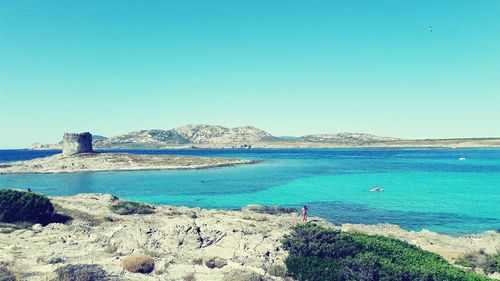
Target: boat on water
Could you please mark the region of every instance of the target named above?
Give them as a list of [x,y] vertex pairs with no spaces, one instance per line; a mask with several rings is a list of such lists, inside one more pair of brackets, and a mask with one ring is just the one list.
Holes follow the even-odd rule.
[[461,157],[457,159],[460,161],[463,161],[467,159],[465,157]]
[[374,187],[370,189],[369,192],[382,192],[385,190],[380,188],[380,187]]

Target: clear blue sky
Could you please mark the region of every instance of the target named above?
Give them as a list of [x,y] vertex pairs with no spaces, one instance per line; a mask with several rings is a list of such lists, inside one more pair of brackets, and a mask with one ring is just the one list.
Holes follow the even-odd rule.
[[57,142],[65,131],[86,131],[109,136],[147,128],[170,128],[190,123],[204,123],[230,126],[254,125],[276,135],[296,135],[350,131],[409,138],[428,138],[500,136],[500,0],[466,1],[367,1],[299,1],[283,0],[202,1],[196,0],[160,1],[90,0],[32,1],[0,0],[0,147],[28,147],[34,142]]

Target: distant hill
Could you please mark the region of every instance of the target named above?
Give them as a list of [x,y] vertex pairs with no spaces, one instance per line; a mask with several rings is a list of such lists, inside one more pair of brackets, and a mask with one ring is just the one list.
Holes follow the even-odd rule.
[[101,140],[94,140],[94,145],[97,147],[104,147],[119,146],[129,144],[150,144],[148,145],[157,144],[186,144],[191,142],[183,136],[179,134],[174,130],[150,129],[152,130],[145,130],[133,131],[123,135],[120,135]]
[[[107,137],[99,135],[92,135],[93,142],[107,139]],[[58,144],[58,145],[62,145],[63,143],[62,139]]]
[[249,144],[259,141],[264,138],[272,137],[272,135],[260,129],[251,126],[231,128],[215,125],[199,125],[192,124],[168,130],[163,130],[159,129],[134,131],[123,135],[116,136],[100,141],[94,141],[95,147],[121,147],[125,146],[136,147],[143,145],[146,147],[168,145],[203,144],[221,145],[236,144]]
[[[298,137],[274,136],[263,130],[252,126],[229,128],[217,125],[191,124],[171,129],[154,129],[134,131],[125,134],[107,138],[97,135],[93,136],[93,144],[95,149],[149,149],[172,148],[302,148],[362,147],[449,147],[453,148],[460,147],[500,147],[500,138],[475,138],[453,139],[426,139],[414,140],[380,136],[362,133],[345,132],[333,134],[317,134]],[[61,144],[43,144],[37,143],[32,145],[32,149],[61,149]]]
[[93,135],[92,137],[94,141],[98,141],[107,139],[107,137],[99,135]]
[[214,125],[196,125],[192,124],[173,129],[178,133],[188,139],[191,143],[200,144],[217,144],[240,143],[254,142],[259,141],[265,137],[271,137],[272,135],[260,129],[251,126],[230,128]]
[[301,142],[315,142],[322,143],[357,144],[357,145],[373,143],[377,142],[381,142],[398,141],[403,139],[389,137],[385,137],[369,134],[359,133],[345,132],[334,134],[322,134],[308,135],[304,136],[294,139],[294,141]]
[[279,140],[286,140],[284,141],[294,140],[298,138],[299,137],[291,136],[276,136],[275,138]]

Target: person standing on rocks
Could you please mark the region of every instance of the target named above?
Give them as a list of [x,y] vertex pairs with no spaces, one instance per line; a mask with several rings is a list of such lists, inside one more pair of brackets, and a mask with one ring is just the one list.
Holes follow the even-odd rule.
[[308,210],[306,205],[304,205],[304,206],[301,211],[302,211],[303,222],[307,222],[307,212]]

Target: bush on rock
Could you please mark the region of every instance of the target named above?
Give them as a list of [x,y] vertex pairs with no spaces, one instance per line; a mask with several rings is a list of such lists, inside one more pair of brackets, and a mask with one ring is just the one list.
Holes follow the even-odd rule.
[[150,256],[142,255],[132,255],[127,257],[126,257],[122,260],[122,264],[123,268],[130,272],[137,273],[149,273],[153,271],[154,267],[154,261]]
[[54,214],[54,208],[51,202],[46,196],[35,193],[15,190],[0,190],[0,222],[13,223],[21,222],[40,223],[46,223],[51,220],[51,219]]
[[365,234],[344,232],[310,224],[302,224],[294,227],[293,232],[285,237],[282,245],[290,253],[285,262],[289,274],[297,280],[390,280],[461,280],[465,281],[474,280],[488,280],[488,278],[469,272],[463,271],[451,265],[445,260],[436,254],[424,251],[405,242],[386,237],[365,235]]
[[232,269],[234,270],[230,270],[226,275],[225,274],[224,281],[264,281],[265,279],[259,274],[253,271],[249,270]]
[[272,276],[279,277],[283,277],[287,276],[287,271],[285,266],[281,264],[273,264],[275,265],[271,265],[267,270],[268,273]]
[[121,201],[111,206],[111,210],[115,213],[121,215],[143,214],[150,214],[154,212],[154,208],[153,207],[146,204],[136,202],[128,201]]
[[0,281],[16,281],[18,280],[12,271],[10,271],[8,267],[3,265],[0,262]]
[[82,264],[80,265],[68,265],[61,267],[56,270],[57,277],[56,281],[108,281],[113,280],[108,277],[105,271],[98,265]]

